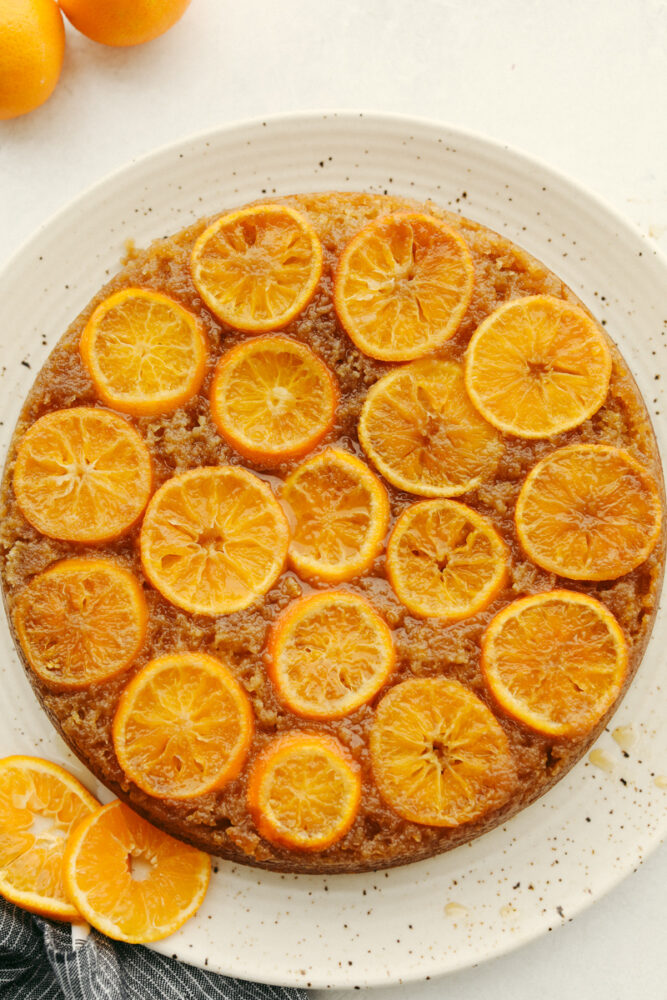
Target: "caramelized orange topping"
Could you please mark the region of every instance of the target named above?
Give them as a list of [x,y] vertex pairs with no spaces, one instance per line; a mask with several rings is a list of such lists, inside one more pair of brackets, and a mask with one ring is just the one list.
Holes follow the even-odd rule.
[[304,462],[286,479],[281,497],[293,521],[292,538],[289,549],[289,560],[298,573],[307,578],[317,578],[333,583],[349,580],[367,571],[382,548],[389,522],[389,503],[386,490],[381,482],[360,459],[338,448],[329,448]]
[[141,585],[129,571],[111,560],[75,558],[59,562],[34,578],[19,596],[14,614],[14,624],[25,656],[38,677],[51,687],[62,690],[75,690],[109,679],[128,668],[141,648],[145,637],[148,617],[146,603]]
[[519,539],[529,558],[546,570],[571,579],[584,580],[603,580],[614,579],[632,570],[646,560],[656,545],[660,533],[662,510],[658,488],[652,476],[626,451],[610,445],[573,445],[554,451],[539,462],[527,476],[517,502],[515,518]]
[[306,851],[321,851],[342,838],[354,822],[361,798],[361,781],[358,766],[337,740],[327,735],[294,732],[274,739],[257,759],[252,769],[248,785],[248,806],[259,833],[266,839],[280,847]]
[[102,409],[83,407],[52,411],[37,420],[24,435],[18,446],[13,482],[17,502],[26,519],[39,531],[48,536],[67,541],[99,544],[115,539],[129,530],[141,516],[152,490],[152,475],[149,453],[143,440],[124,418]]
[[273,627],[268,646],[268,672],[282,699],[295,714],[312,719],[330,719],[343,717],[371,699],[382,687],[394,666],[395,653],[390,630],[368,601],[354,594],[341,591],[327,591],[302,598],[290,606]]
[[147,793],[160,798],[191,798],[221,787],[238,775],[244,762],[253,733],[253,713],[247,696],[229,668],[205,653],[177,653],[157,658],[142,668],[125,689],[119,701],[113,725],[113,741],[118,760],[126,775]]
[[342,253],[335,278],[334,303],[340,322],[357,347],[365,354],[385,361],[404,361],[420,357],[440,346],[454,335],[470,301],[474,280],[474,270],[471,256],[461,235],[435,218],[418,212],[408,212],[382,217],[374,221],[354,237]]
[[473,693],[456,681],[440,677],[406,680],[392,688],[380,702],[371,731],[370,744],[373,773],[382,796],[400,816],[415,823],[446,827],[454,827],[477,819],[504,804],[514,789],[515,771],[507,737],[493,714]]
[[252,333],[268,332],[283,328],[306,307],[314,293],[322,272],[322,248],[314,229],[303,215],[288,206],[265,204],[239,210],[221,217],[204,231],[194,245],[191,262],[193,280],[206,305],[222,321],[240,330]]
[[211,413],[221,435],[244,457],[261,465],[271,465],[306,454],[327,434],[333,424],[338,393],[336,384],[329,370],[307,346],[282,336],[272,336],[241,343],[223,355],[218,365],[211,390]]
[[587,595],[565,590],[557,590],[520,599],[502,610],[493,620],[484,635],[482,647],[482,670],[497,703],[510,715],[530,728],[546,735],[557,737],[581,736],[591,730],[619,696],[627,671],[627,647],[622,631],[612,614],[598,601]]
[[425,617],[435,617],[452,622],[471,616],[482,610],[492,601],[506,581],[508,553],[507,547],[490,521],[469,507],[454,501],[440,498],[415,504],[406,509],[396,522],[387,547],[387,574],[392,587],[403,604],[414,614]]
[[422,496],[457,496],[474,489],[485,479],[493,475],[504,448],[499,432],[478,414],[467,396],[461,367],[454,362],[435,359],[425,359],[395,369],[372,386],[362,407],[358,429],[360,442],[369,459],[386,479],[400,489]]

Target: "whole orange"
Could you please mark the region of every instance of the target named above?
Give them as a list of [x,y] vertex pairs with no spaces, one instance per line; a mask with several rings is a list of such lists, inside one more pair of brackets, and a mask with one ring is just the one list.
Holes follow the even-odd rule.
[[62,16],[55,0],[0,0],[0,119],[10,119],[31,111],[49,98],[55,87],[61,71],[64,52],[65,34]]
[[191,0],[59,0],[60,6],[72,25],[89,38],[95,41],[112,46],[132,46],[152,40],[167,31],[182,16]]

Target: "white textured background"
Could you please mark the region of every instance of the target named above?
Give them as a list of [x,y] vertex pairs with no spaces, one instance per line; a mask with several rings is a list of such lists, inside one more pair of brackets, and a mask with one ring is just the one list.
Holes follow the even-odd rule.
[[[667,250],[667,4],[662,0],[461,0],[243,0],[194,0],[184,18],[168,35],[146,46],[128,50],[105,49],[68,30],[66,63],[58,89],[47,105],[27,117],[0,125],[0,264],[51,214],[81,190],[133,158],[195,131],[243,118],[306,108],[367,108],[433,117],[517,146],[571,175],[607,200]],[[636,874],[577,919],[539,941],[491,963],[429,983],[374,991],[377,1000],[421,1000],[444,996],[460,1000],[560,1000],[564,994],[580,1000],[664,1000],[667,995],[667,846],[663,846]],[[339,1000],[360,996],[358,991],[333,991]]]

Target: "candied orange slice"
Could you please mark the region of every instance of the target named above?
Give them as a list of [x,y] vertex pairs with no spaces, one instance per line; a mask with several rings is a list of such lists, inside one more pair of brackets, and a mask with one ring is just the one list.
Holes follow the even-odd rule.
[[474,282],[474,269],[470,253],[461,235],[431,216],[415,212],[404,212],[376,219],[355,236],[345,248],[340,258],[335,278],[334,303],[339,320],[359,350],[374,358],[389,361],[403,361],[420,357],[440,346],[454,335],[469,304]]
[[395,652],[390,629],[368,601],[354,594],[340,591],[326,591],[298,599],[278,618],[271,632],[268,645],[268,672],[283,701],[295,714],[312,719],[333,719],[345,716],[370,700],[385,683],[395,664]]
[[248,697],[230,670],[213,657],[202,653],[177,653],[159,657],[143,667],[127,686],[121,695],[113,722],[113,742],[118,760],[125,774],[143,791],[160,798],[188,799],[221,787],[237,776],[243,765],[253,733],[253,713]]
[[502,431],[524,438],[543,438],[574,428],[595,413],[603,403],[608,391],[612,362],[606,339],[593,320],[580,307],[544,294],[516,299],[505,303],[483,321],[472,337],[467,350],[465,371],[466,387],[474,405],[487,420]]
[[152,474],[149,453],[143,440],[124,418],[103,409],[76,407],[70,409],[53,411],[37,420],[23,436],[18,445],[13,482],[16,500],[25,518],[41,533],[60,540],[89,543],[102,543],[115,539],[129,530],[141,516],[152,490]]
[[82,334],[80,345],[81,355],[102,401],[115,409],[135,415],[151,415],[169,412],[182,405],[199,390],[205,373],[207,348],[206,334],[198,318],[169,297],[148,289],[130,287],[112,294],[95,309]]
[[167,481],[155,494],[148,507],[141,529],[140,545],[142,564],[147,578],[168,601],[192,613],[215,616],[243,609],[269,590],[284,568],[289,540],[289,527],[285,516],[268,485],[251,473],[237,466],[192,469]]
[[65,854],[64,875],[68,894],[90,925],[112,938],[129,943],[149,943],[170,936],[191,917],[203,902],[210,881],[211,861],[208,855],[158,830],[116,799],[95,812],[79,825],[68,842]]
[[361,411],[358,431],[361,444],[368,457],[387,480],[400,489],[422,496],[456,496],[474,489],[485,479],[493,475],[504,448],[499,432],[480,416],[470,402],[465,389],[462,368],[455,362],[432,359],[424,359],[398,368],[378,380],[369,391]]
[[483,637],[481,666],[485,679],[496,700],[504,711],[533,730],[552,737],[581,736],[590,731],[614,703],[619,695],[626,675],[628,657],[625,639],[616,619],[600,602],[585,594],[564,590],[556,590],[517,600],[501,611],[491,622]]
[[27,910],[56,920],[81,921],[80,913],[69,898],[63,882],[63,857],[66,840],[74,828],[100,805],[77,780],[61,767],[48,761],[26,756],[11,756],[0,760],[0,892],[5,898]]
[[289,562],[299,574],[307,578],[315,577],[331,583],[346,581],[365,572],[382,549],[389,522],[389,504],[386,490],[381,482],[359,458],[339,449],[329,448],[301,464],[285,481],[281,498],[292,516],[293,528],[289,551]]
[[378,706],[370,737],[370,749],[373,772],[380,794],[400,816],[415,823],[444,827],[454,827],[477,819],[505,803],[514,788],[515,771],[507,737],[494,715],[474,694],[457,681],[439,677],[406,680],[390,689]]
[[223,355],[217,367],[211,390],[211,413],[219,432],[244,457],[259,464],[274,464],[306,454],[325,436],[333,424],[338,393],[336,383],[326,365],[306,346],[283,336],[270,336],[239,344]]
[[482,610],[492,601],[506,581],[508,556],[507,547],[490,521],[472,509],[458,502],[440,498],[414,504],[406,509],[397,520],[387,545],[387,576],[400,601],[414,614],[424,617],[435,617],[451,622],[471,616]]
[[321,244],[313,228],[305,217],[293,209],[283,205],[264,204],[235,211],[220,218],[204,231],[194,245],[191,262],[193,280],[204,302],[220,320],[240,330],[253,333],[273,331],[284,327],[307,306],[314,293],[322,272],[323,257]]
[[658,488],[652,476],[626,450],[604,445],[575,445],[554,451],[539,462],[529,473],[520,492],[515,513],[516,526],[520,542],[530,559],[546,570],[568,578],[580,580],[609,580],[626,574],[646,560],[656,545],[661,530],[662,510]]
[[339,742],[331,736],[301,732],[294,732],[275,738],[256,760],[251,771],[247,792],[248,806],[259,833],[267,840],[280,847],[310,851],[323,850],[342,838],[354,823],[361,797],[361,781],[359,767]]
[[148,616],[143,590],[131,572],[111,560],[72,558],[58,563],[33,578],[18,597],[13,620],[22,649],[30,665],[39,678],[51,687],[62,690],[79,689],[110,678],[122,672],[132,663],[144,642]]

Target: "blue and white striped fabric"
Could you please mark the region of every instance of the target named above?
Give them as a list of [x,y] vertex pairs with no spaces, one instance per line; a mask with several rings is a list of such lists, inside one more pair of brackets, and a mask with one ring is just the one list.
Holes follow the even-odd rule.
[[0,898],[0,1000],[294,1000],[306,1000],[306,991],[269,986],[232,979],[186,965],[143,948],[115,942],[94,931],[74,944],[70,925],[52,922],[23,912]]

